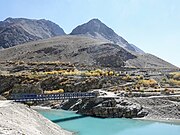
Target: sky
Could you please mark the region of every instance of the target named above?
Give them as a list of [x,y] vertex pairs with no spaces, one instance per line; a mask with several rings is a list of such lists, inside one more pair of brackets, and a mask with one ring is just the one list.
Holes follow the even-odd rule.
[[113,29],[116,33],[126,39],[128,42],[133,44],[145,51],[145,52],[153,54],[179,67],[180,67],[180,0],[1,0],[0,9],[0,20],[2,21],[9,17],[16,18],[21,18],[19,17],[34,19],[45,19],[50,20],[58,24],[67,34],[71,32],[76,26],[84,23],[89,21],[90,19],[97,18],[99,19],[109,27]]

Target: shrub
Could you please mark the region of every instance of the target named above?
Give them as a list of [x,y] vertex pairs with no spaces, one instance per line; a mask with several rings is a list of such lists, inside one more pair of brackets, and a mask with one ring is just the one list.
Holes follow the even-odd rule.
[[126,75],[126,76],[122,78],[123,80],[128,81],[132,80],[131,76],[130,75]]
[[154,79],[150,79],[148,80],[141,80],[137,83],[140,84],[141,84],[145,87],[156,87],[154,86],[158,84],[157,83]]
[[64,93],[64,90],[63,89],[60,89],[56,90],[48,90],[44,91],[44,94],[51,94]]
[[179,80],[169,79],[169,84],[173,85],[177,85],[180,86],[180,81]]
[[166,94],[167,95],[175,92],[173,91],[175,90],[166,88],[162,91],[161,92],[162,94]]
[[180,73],[176,73],[173,77],[174,80],[176,80],[180,81]]

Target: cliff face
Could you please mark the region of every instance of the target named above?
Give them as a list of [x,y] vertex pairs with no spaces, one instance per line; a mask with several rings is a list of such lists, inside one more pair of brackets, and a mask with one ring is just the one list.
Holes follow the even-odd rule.
[[65,33],[62,28],[61,28],[56,24],[50,21],[44,19],[38,20],[29,19],[21,18],[8,18],[5,20],[0,22],[0,48],[7,48],[16,45],[24,43],[31,41],[35,41],[35,40],[48,38],[61,35],[65,35]]

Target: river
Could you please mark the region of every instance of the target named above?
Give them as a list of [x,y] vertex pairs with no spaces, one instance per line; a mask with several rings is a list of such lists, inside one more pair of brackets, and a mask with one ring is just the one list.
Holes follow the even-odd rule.
[[55,123],[59,125],[63,128],[67,130],[75,132],[78,135],[180,135],[180,125],[155,122],[148,121],[136,120],[121,118],[108,118],[104,119],[91,117],[83,116],[73,113],[75,112],[60,110],[47,110],[43,109],[45,110],[38,110],[38,112]]

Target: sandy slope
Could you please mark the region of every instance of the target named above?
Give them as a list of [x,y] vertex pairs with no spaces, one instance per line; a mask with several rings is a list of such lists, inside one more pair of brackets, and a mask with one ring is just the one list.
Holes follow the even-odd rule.
[[69,135],[72,133],[63,130],[57,125],[53,123],[35,111],[25,106],[25,105],[14,103],[10,101],[0,101],[0,134],[5,135]]

